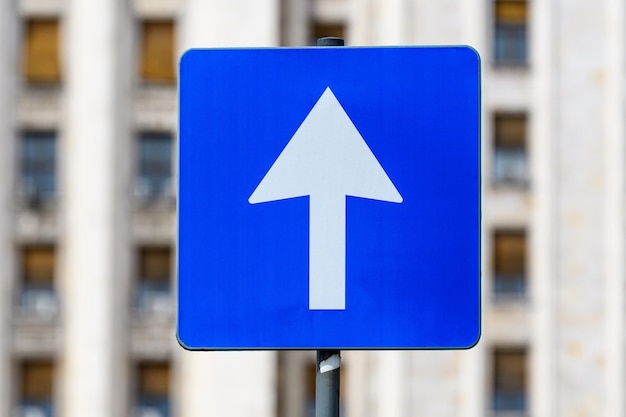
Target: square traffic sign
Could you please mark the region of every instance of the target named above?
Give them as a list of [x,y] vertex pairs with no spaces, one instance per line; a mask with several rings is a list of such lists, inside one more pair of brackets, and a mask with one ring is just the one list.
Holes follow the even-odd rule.
[[468,348],[477,342],[480,334],[480,59],[474,50],[468,47],[300,48],[190,50],[183,56],[180,66],[179,232],[178,253],[178,341],[188,349],[433,349]]

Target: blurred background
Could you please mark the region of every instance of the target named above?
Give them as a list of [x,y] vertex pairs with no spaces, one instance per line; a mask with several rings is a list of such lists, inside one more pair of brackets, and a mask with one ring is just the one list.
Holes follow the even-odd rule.
[[306,46],[322,35],[342,36],[350,46],[378,45],[469,44],[481,53],[483,77],[482,146],[483,198],[482,239],[483,336],[477,347],[468,351],[342,352],[342,414],[347,417],[483,417],[625,416],[625,221],[626,5],[619,0],[223,0],[0,0],[0,417],[184,417],[207,416],[304,417],[313,416],[315,365],[314,352],[185,352],[175,339],[175,272],[177,157],[177,59],[188,47],[269,46]]

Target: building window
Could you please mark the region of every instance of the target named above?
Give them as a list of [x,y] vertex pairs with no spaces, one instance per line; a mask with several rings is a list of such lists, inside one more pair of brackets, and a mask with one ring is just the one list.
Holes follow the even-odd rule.
[[54,84],[60,82],[61,76],[59,46],[59,23],[57,19],[48,19],[30,19],[26,20],[24,30],[24,38],[22,58],[22,66],[23,76],[27,82],[35,84]]
[[45,245],[33,246],[24,248],[21,253],[21,284],[19,300],[19,304],[23,309],[45,315],[50,315],[56,313],[57,309],[57,300],[55,286],[55,252],[53,246]]
[[494,292],[497,297],[506,296],[520,297],[526,295],[526,234],[522,231],[497,231],[494,236],[494,271],[495,279]]
[[42,361],[39,360],[23,362],[21,368],[21,389],[19,401],[19,406],[17,415],[21,417],[51,417],[55,414],[53,413],[54,373],[54,367],[51,361]]
[[528,162],[526,146],[527,119],[525,114],[496,114],[494,118],[494,132],[495,144],[494,167],[494,182],[498,184],[518,186],[526,186],[528,183]]
[[527,356],[525,348],[497,348],[494,353],[493,374],[493,399],[492,406],[494,411],[499,412],[524,412],[527,408],[526,400],[527,386]]
[[318,39],[324,37],[336,37],[340,38],[345,39],[345,24],[342,22],[313,21],[311,30],[312,38],[310,44],[315,45]]
[[169,133],[144,133],[140,135],[139,142],[138,181],[137,187],[139,196],[148,200],[172,197],[172,137]]
[[495,34],[494,45],[495,49],[494,53],[496,65],[509,66],[525,66],[527,63],[528,52],[527,43],[528,32],[527,27],[527,2],[522,0],[496,0],[494,7]]
[[137,394],[136,411],[133,417],[170,417],[170,368],[168,363],[164,362],[146,362],[139,364],[137,372]]
[[56,136],[55,132],[49,131],[28,131],[23,133],[21,143],[21,191],[29,204],[43,202],[52,199],[56,192]]
[[154,312],[169,312],[171,308],[171,290],[172,256],[170,247],[144,247],[139,249],[139,265],[137,297],[137,305],[139,309]]
[[141,55],[139,69],[141,80],[146,83],[155,84],[172,84],[176,81],[175,36],[174,24],[172,20],[148,20],[141,23]]

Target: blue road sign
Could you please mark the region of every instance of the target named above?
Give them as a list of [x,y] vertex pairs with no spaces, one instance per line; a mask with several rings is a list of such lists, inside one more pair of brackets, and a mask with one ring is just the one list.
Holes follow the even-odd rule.
[[188,50],[180,63],[180,150],[178,272],[178,339],[188,349],[446,349],[472,347],[480,336],[480,60],[474,49],[463,47],[330,48],[303,48]]

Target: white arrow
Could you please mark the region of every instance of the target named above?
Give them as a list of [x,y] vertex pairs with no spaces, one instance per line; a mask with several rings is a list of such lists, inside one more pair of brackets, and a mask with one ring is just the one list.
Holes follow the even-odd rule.
[[346,196],[401,203],[403,199],[331,90],[328,86],[248,200],[252,204],[306,196],[310,196],[309,269],[309,310],[345,310]]

